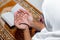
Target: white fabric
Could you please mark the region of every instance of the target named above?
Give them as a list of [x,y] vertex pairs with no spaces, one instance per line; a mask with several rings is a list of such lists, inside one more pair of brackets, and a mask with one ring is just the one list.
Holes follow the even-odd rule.
[[48,27],[49,27],[48,24],[49,23],[52,28],[52,31],[55,31],[60,30],[60,0],[45,0],[44,4],[43,2],[42,11],[43,13],[45,18],[45,22],[47,26]]
[[32,0],[34,1],[30,0],[26,0],[30,3],[40,11],[43,9],[41,9],[42,5],[42,4],[44,0]]
[[60,40],[60,31],[49,32],[45,29],[47,28],[44,28],[43,31],[36,33],[32,38],[32,40]]
[[49,31],[45,28],[44,27],[41,31],[41,33],[45,33]]
[[44,15],[45,20],[46,28],[44,28],[41,32],[37,33],[33,36],[32,40],[60,40],[60,0],[44,0],[44,2],[42,6],[42,11]]

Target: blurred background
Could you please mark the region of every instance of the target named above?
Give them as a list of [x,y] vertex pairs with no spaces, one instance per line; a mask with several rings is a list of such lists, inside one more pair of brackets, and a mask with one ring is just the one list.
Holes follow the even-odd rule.
[[[36,13],[40,14],[41,12],[40,13],[41,9],[41,8],[43,1],[44,0],[0,0],[0,15],[3,13],[7,12],[11,12],[10,11],[14,5],[18,3],[27,10],[32,13],[33,13],[34,16],[34,18],[38,19],[36,18],[39,18],[37,16],[39,15],[35,16],[37,14],[34,14],[35,12]],[[0,39],[3,40],[24,40],[24,37],[23,30],[17,29],[16,27],[12,28],[10,28],[8,24],[0,17]],[[37,32],[39,32],[37,30],[33,28],[29,28],[31,36],[31,37]],[[33,9],[33,10],[32,11],[32,9]]]

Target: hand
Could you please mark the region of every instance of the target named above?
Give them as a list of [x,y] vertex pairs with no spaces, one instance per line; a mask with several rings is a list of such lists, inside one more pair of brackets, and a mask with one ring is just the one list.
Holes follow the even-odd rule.
[[[27,25],[22,24],[20,23],[25,23],[29,25],[32,25],[30,24],[33,20],[33,18],[31,14],[31,13],[28,12],[22,9],[18,10],[20,11],[15,12],[14,17],[14,22],[16,27],[20,29],[26,29]],[[21,24],[21,25],[20,26],[20,24]]]

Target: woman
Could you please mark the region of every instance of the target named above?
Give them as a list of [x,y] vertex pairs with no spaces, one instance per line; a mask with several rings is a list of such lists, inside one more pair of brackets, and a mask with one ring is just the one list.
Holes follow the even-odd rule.
[[[60,17],[60,0],[44,0],[43,5],[42,5],[42,11],[44,16],[44,20],[45,20],[46,28],[42,22],[37,22],[35,21],[35,22],[33,22],[33,19],[30,13],[26,12],[26,11],[22,10],[22,12],[19,19],[18,20],[15,20],[15,24],[19,29],[24,29],[24,32],[25,32],[25,40],[60,40],[60,18],[59,17]],[[31,38],[30,36],[29,33],[28,33],[29,31],[28,31],[28,25],[30,26],[32,26],[32,23],[34,28],[37,28],[37,29],[42,31],[35,34],[32,38],[32,39]],[[29,19],[29,17],[31,18],[32,20]],[[23,16],[24,13],[26,14]],[[17,14],[18,12],[15,13]],[[17,21],[20,20],[19,22]],[[19,12],[21,12],[21,10]],[[26,13],[28,13],[28,15]],[[26,35],[28,35],[27,37]],[[28,24],[28,25],[25,24]],[[27,34],[26,34],[27,31]],[[36,25],[34,26],[34,25]],[[36,27],[36,26],[38,26]],[[16,16],[16,15],[15,16]],[[29,16],[28,15],[29,15]]]

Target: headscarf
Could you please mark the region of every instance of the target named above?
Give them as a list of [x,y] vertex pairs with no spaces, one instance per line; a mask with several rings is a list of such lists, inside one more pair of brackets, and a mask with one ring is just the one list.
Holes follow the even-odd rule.
[[42,7],[42,11],[44,16],[46,27],[48,31],[59,31],[60,29],[60,0],[44,0]]

